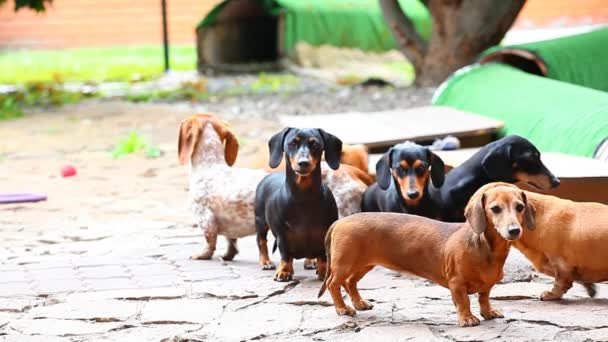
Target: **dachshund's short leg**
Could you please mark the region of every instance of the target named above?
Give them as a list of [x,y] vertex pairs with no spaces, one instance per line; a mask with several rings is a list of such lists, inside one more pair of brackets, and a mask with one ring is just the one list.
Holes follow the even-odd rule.
[[488,291],[479,293],[479,298],[480,312],[483,318],[487,320],[498,318],[503,318],[504,316],[499,310],[492,307],[489,301],[489,289]]
[[451,292],[453,303],[455,304],[457,311],[459,323],[460,326],[463,327],[475,326],[480,324],[480,320],[471,313],[470,308],[470,301],[467,293],[466,288],[463,284],[457,283],[450,283],[449,288]]
[[594,283],[584,283],[582,284],[590,297],[593,298],[595,297],[597,293],[596,286]]
[[268,226],[266,226],[262,229],[258,229],[257,236],[256,238],[259,252],[259,262],[261,266],[262,270],[274,270],[276,267],[270,259],[268,249],[267,235],[268,231]]
[[312,270],[317,268],[317,260],[315,259],[306,258],[304,261],[304,269]]
[[279,266],[276,271],[275,274],[274,280],[276,281],[283,282],[291,281],[293,277],[294,272],[293,267],[293,259],[289,258],[288,260],[284,260],[282,259]]
[[[293,258],[289,256],[287,252],[288,248],[287,243],[283,236],[279,233],[276,237],[276,242],[281,256],[281,260],[280,264],[275,273],[274,281],[284,282],[292,280],[294,272],[293,265]],[[283,231],[282,229],[277,231]]]
[[207,247],[203,252],[199,253],[193,254],[190,258],[194,260],[207,260],[211,259],[215,251],[217,242],[218,228],[213,214],[210,210],[206,210],[198,215],[199,219],[199,226],[203,232],[205,238],[207,243]]
[[339,268],[331,271],[333,272],[327,280],[327,287],[330,294],[334,303],[335,309],[337,314],[340,315],[354,316],[356,313],[355,309],[345,304],[345,303],[342,297],[341,289],[348,275],[341,273]]
[[373,266],[358,270],[354,273],[347,279],[345,284],[345,288],[349,295],[355,309],[361,311],[373,309],[373,305],[367,300],[363,299],[358,291],[357,286],[358,281],[363,278],[363,276],[373,269]]
[[571,270],[566,270],[555,266],[555,280],[554,285],[551,291],[545,291],[541,294],[540,299],[544,301],[557,300],[561,299],[564,294],[572,287],[573,283],[573,276]]
[[237,240],[238,239],[231,238],[227,238],[228,244],[228,248],[226,252],[222,257],[222,260],[227,261],[232,261],[234,258],[237,253],[238,255]]

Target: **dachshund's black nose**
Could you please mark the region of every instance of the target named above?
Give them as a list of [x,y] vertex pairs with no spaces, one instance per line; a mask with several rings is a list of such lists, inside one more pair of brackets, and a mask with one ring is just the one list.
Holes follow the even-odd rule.
[[411,199],[415,199],[419,196],[419,192],[416,190],[410,190],[407,192],[407,196]]
[[521,228],[518,226],[511,226],[509,227],[508,228],[508,232],[509,236],[514,237],[518,237],[521,231]]
[[557,177],[553,176],[552,176],[550,180],[551,186],[554,188],[560,185],[560,181]]
[[302,169],[307,169],[311,165],[310,161],[306,160],[303,160],[298,162],[298,166]]

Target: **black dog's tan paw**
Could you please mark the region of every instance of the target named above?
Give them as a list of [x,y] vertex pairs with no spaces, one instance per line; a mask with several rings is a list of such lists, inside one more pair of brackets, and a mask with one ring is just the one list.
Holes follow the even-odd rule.
[[293,277],[293,272],[281,271],[280,270],[276,272],[274,278],[275,281],[284,282],[291,281]]
[[317,261],[314,259],[310,259],[306,258],[304,261],[304,269],[310,270],[318,268],[317,267]]
[[544,291],[540,296],[540,300],[545,301],[547,301],[558,300],[562,298],[562,294],[557,294],[551,291]]
[[350,317],[355,316],[356,312],[353,308],[347,305],[344,307],[340,308],[336,308],[336,311],[338,315],[343,316],[341,315],[352,316]]
[[275,264],[274,263],[270,261],[266,261],[261,263],[261,269],[264,270],[275,270],[276,268]]
[[212,258],[214,251],[207,250],[201,253],[196,253],[191,256],[190,257],[191,260],[209,260]]
[[594,283],[584,283],[583,285],[589,296],[589,297],[593,298],[596,296],[597,292],[597,291],[596,287]]
[[462,327],[467,327],[476,326],[480,324],[480,320],[476,317],[473,315],[466,315],[468,316],[463,316],[459,317],[459,326]]
[[373,307],[373,303],[372,305],[369,301],[362,299],[361,300],[357,302],[353,302],[353,304],[356,310],[360,311],[371,310]]
[[490,310],[486,312],[481,312],[482,317],[486,320],[490,320],[496,318],[504,318],[504,315],[498,310],[494,308],[490,308]]

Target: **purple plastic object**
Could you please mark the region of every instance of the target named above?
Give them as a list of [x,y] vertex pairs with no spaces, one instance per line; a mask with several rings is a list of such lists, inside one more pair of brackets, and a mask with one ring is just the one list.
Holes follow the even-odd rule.
[[0,193],[0,204],[20,203],[29,202],[35,202],[47,200],[47,196],[43,194],[31,193],[20,193],[4,194]]

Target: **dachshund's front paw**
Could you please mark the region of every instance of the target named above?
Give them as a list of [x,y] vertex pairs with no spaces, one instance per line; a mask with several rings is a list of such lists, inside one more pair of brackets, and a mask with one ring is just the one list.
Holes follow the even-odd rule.
[[353,317],[356,313],[355,309],[347,305],[344,307],[340,308],[336,308],[336,311],[338,315],[342,316],[344,315]]
[[361,300],[357,302],[353,302],[353,304],[356,310],[360,311],[371,310],[373,307],[373,303],[372,305],[369,301],[362,299]]
[[201,253],[196,253],[191,256],[190,257],[191,260],[209,260],[212,258],[214,251],[210,250],[207,250]]
[[268,260],[269,261],[264,261],[260,262],[262,271],[263,270],[275,270],[276,268],[276,267],[273,262]]
[[545,301],[547,301],[558,300],[562,298],[562,294],[557,294],[552,291],[544,291],[540,296],[540,300]]
[[278,270],[275,274],[274,280],[280,282],[284,282],[291,281],[293,277],[293,272]]
[[220,258],[224,261],[232,261],[236,255],[237,253],[238,255],[238,250],[234,249],[235,250],[230,249]]
[[469,327],[476,326],[480,324],[480,320],[478,318],[471,314],[471,315],[464,316],[460,316],[459,319],[459,326],[462,327]]
[[317,267],[317,261],[314,259],[310,259],[306,258],[304,261],[304,269],[310,270],[318,268]]
[[589,297],[593,298],[596,296],[597,292],[596,287],[594,283],[584,283],[583,285],[585,288],[589,296]]
[[496,318],[504,318],[504,315],[497,309],[491,307],[489,310],[490,311],[483,312],[482,310],[481,314],[482,316],[485,320],[490,320]]

